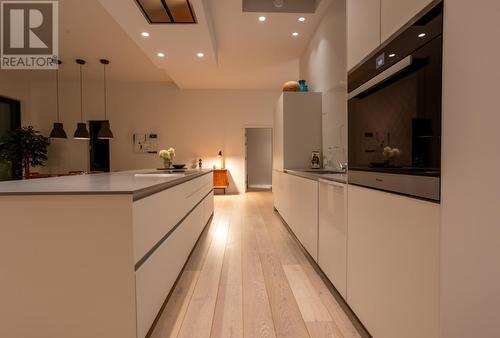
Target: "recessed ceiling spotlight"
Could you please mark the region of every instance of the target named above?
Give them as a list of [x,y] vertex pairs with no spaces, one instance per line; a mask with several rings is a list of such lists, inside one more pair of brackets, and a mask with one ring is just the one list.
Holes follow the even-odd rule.
[[264,16],[259,16],[258,19],[260,22],[265,22],[267,18]]
[[299,16],[298,21],[303,22],[306,20],[305,17],[300,17]]
[[300,34],[298,32],[294,32],[293,31],[292,36],[296,37]]
[[200,52],[198,52],[197,55],[198,58],[203,58],[204,57],[204,53]]
[[389,58],[392,58],[396,56],[396,54],[392,53],[393,54],[389,54]]
[[158,55],[157,56],[161,58],[162,58],[166,55],[164,53],[160,52],[156,54]]
[[422,38],[426,36],[426,33],[421,33],[417,36],[420,38]]
[[146,38],[150,36],[150,33],[145,31],[141,33],[142,36]]

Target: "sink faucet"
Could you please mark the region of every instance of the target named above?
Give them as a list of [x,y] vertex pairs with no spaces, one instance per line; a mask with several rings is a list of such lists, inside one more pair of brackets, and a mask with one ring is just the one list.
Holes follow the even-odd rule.
[[344,162],[339,161],[338,163],[340,170],[344,172],[344,173],[347,172],[347,164],[348,163]]

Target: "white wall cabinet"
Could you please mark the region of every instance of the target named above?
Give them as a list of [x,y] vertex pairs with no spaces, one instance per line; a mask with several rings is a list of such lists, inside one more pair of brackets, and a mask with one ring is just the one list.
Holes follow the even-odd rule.
[[347,66],[349,71],[356,65],[366,57],[411,19],[429,4],[433,0],[349,0],[347,3]]
[[347,302],[374,337],[393,338],[439,338],[439,257],[440,205],[434,203],[360,187],[348,185],[348,229]]
[[347,279],[347,185],[340,183],[329,181],[321,180],[319,181],[318,236],[318,263],[321,268],[341,295],[346,299]]
[[279,99],[275,108],[274,118],[273,169],[283,171],[283,169],[306,168],[310,167],[311,155],[311,151],[322,151],[322,97],[321,93],[309,92],[284,92]]

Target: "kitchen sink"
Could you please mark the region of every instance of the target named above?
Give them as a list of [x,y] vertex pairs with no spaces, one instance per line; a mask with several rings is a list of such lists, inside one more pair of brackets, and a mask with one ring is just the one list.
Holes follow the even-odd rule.
[[345,172],[329,170],[303,170],[302,172],[318,174],[345,174]]

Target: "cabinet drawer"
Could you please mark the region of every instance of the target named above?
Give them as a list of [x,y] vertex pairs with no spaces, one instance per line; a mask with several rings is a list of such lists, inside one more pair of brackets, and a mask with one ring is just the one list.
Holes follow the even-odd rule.
[[136,263],[166,234],[211,190],[212,177],[209,173],[200,177],[178,185],[137,201],[133,205],[134,257]]
[[206,223],[203,219],[204,217],[204,209],[205,203],[212,197],[208,196],[179,226],[136,272],[137,325],[139,338],[145,337],[162,305],[169,293]]

